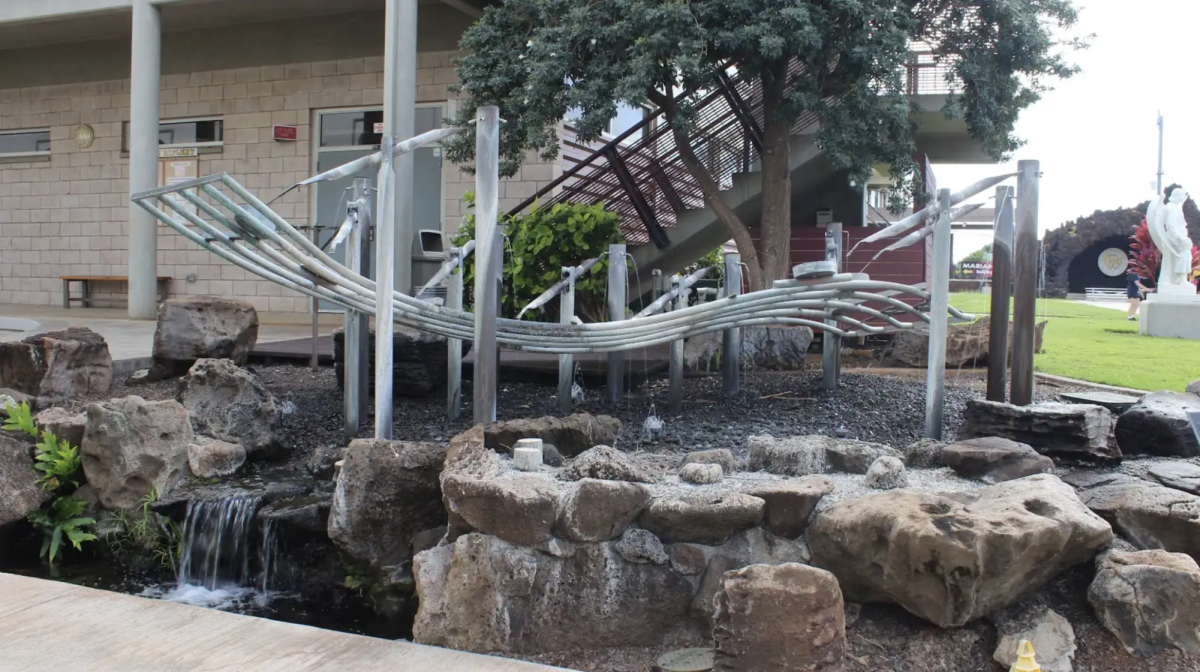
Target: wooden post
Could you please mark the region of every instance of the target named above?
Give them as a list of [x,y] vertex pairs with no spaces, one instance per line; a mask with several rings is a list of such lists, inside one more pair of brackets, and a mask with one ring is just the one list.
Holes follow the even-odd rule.
[[1014,230],[1013,189],[1007,186],[1000,186],[995,189],[995,222],[992,249],[991,307],[987,387],[986,398],[990,401],[1004,402],[1006,398],[1008,355],[1008,341],[1010,298],[1012,294],[1012,251]]
[[[574,381],[574,367],[573,354],[560,354],[558,372],[558,392],[559,412],[564,415],[570,414],[573,406],[572,392]],[[574,267],[561,267],[562,280],[566,282],[560,300],[560,324],[569,325],[574,314],[575,292],[575,278]]]
[[[462,409],[462,339],[448,338],[447,343],[448,353],[447,376],[447,416],[450,421],[456,421],[461,417]],[[462,248],[452,247],[449,252],[449,260],[456,269],[450,273],[446,307],[453,310],[461,310],[463,306],[464,282],[464,274]]]
[[393,137],[385,134],[380,145],[382,158],[377,179],[376,242],[375,398],[375,439],[391,439],[393,434],[392,420],[393,414],[393,379],[394,313],[393,296],[395,276],[395,259],[394,176],[392,157]]
[[[669,356],[669,400],[668,407],[670,412],[675,413],[680,412],[682,401],[683,367],[684,343],[683,339],[678,339],[671,342]],[[687,292],[679,291],[681,279],[680,275],[673,275],[670,280],[671,290],[678,292],[672,301],[673,305],[672,310],[682,310],[687,304]]]
[[[736,327],[722,331],[722,355],[723,395],[731,398],[737,394],[740,388],[741,342],[741,329]],[[740,253],[725,253],[724,257],[725,291],[725,297],[740,296],[742,283]]]
[[[345,437],[347,441],[357,438],[366,408],[368,378],[369,326],[367,314],[347,308],[344,314],[343,366],[344,416]],[[352,227],[346,242],[346,266],[353,273],[368,275],[367,260],[369,252],[369,238],[367,230],[369,223],[369,211],[365,211],[370,183],[369,178],[356,178],[353,184],[352,206],[357,212],[357,220]]]
[[939,215],[934,227],[934,243],[932,281],[930,289],[930,314],[927,375],[925,433],[926,438],[941,440],[942,436],[945,376],[945,360],[948,329],[948,307],[951,254],[951,222],[950,189],[938,190]]
[[[840,361],[841,341],[840,337],[826,330],[822,335],[822,389],[830,391],[836,390],[840,377]],[[835,262],[835,273],[841,271],[842,243],[842,224],[838,222],[831,222],[826,225],[825,238],[825,260]],[[826,311],[825,325],[836,326],[837,322],[831,311]]]
[[496,106],[484,106],[477,110],[476,189],[476,238],[475,309],[474,420],[476,424],[494,422],[496,418],[496,400],[498,371],[497,320],[502,262],[502,237],[498,227],[499,148],[499,112]]
[[1014,272],[1015,287],[1014,294],[1012,350],[1012,367],[1010,401],[1018,406],[1032,403],[1035,385],[1034,366],[1036,301],[1039,253],[1038,244],[1038,211],[1040,166],[1038,161],[1019,161],[1018,168],[1017,204],[1015,219]]
[[[609,320],[613,322],[624,320],[627,303],[627,285],[626,248],[625,244],[610,244],[608,255],[608,306]],[[624,397],[624,352],[609,352],[607,356],[607,382],[610,402],[619,403]]]

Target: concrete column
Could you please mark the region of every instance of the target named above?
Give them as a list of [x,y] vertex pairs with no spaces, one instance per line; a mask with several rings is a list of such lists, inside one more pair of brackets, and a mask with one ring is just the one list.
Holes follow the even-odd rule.
[[[131,81],[129,141],[129,194],[155,189],[158,185],[158,143],[161,60],[161,20],[159,9],[147,0],[133,0],[132,7]],[[150,214],[130,201],[128,267],[129,286],[128,303],[129,316],[134,319],[155,319],[157,311],[157,220]]]
[[[417,0],[387,0],[385,19],[385,60],[383,133],[394,137],[398,143],[415,135],[416,73],[417,69]],[[413,291],[412,283],[413,203],[413,188],[414,154],[410,152],[397,158],[394,165],[395,270],[394,281],[396,290],[411,295]]]

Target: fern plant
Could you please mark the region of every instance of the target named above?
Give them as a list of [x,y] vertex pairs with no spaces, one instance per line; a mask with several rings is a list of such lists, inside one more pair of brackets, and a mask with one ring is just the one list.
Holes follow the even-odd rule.
[[126,556],[138,561],[149,557],[164,569],[175,570],[181,550],[181,530],[176,522],[150,509],[158,500],[157,490],[153,489],[138,502],[138,508],[131,511],[116,511],[106,519],[102,534],[109,550],[116,556]]
[[28,520],[43,532],[43,543],[39,555],[53,564],[59,555],[64,539],[77,550],[81,550],[84,542],[95,540],[97,536],[89,530],[96,522],[93,518],[82,515],[86,510],[88,505],[86,501],[73,495],[66,495],[54,499],[48,507],[34,511],[28,516]]

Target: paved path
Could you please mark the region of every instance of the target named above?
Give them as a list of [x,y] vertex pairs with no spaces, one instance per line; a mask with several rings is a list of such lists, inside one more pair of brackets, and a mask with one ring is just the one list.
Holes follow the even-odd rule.
[[336,671],[340,672],[551,672],[557,668],[394,641],[371,638],[86,588],[63,583],[0,573],[0,670],[7,672],[280,672]]
[[1083,300],[1074,302],[1090,306],[1110,309],[1123,311],[1123,312],[1128,310],[1129,302],[1128,300],[1112,301],[1091,301]]

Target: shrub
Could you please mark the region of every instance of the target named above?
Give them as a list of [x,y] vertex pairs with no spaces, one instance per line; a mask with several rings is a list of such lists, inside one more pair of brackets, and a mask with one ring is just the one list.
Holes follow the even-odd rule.
[[[501,306],[501,315],[515,318],[522,308],[560,280],[562,266],[576,266],[596,256],[601,259],[589,272],[576,280],[576,313],[588,321],[604,320],[607,277],[607,251],[610,244],[623,242],[619,216],[601,205],[559,204],[544,209],[535,206],[526,214],[513,217],[503,216],[499,222],[507,236],[502,274],[504,289]],[[470,211],[451,243],[460,247],[475,237],[473,193],[465,197]],[[465,303],[472,304],[475,252],[466,260],[464,277]],[[558,319],[558,302],[552,301],[540,310],[527,312],[524,317],[544,321]]]

